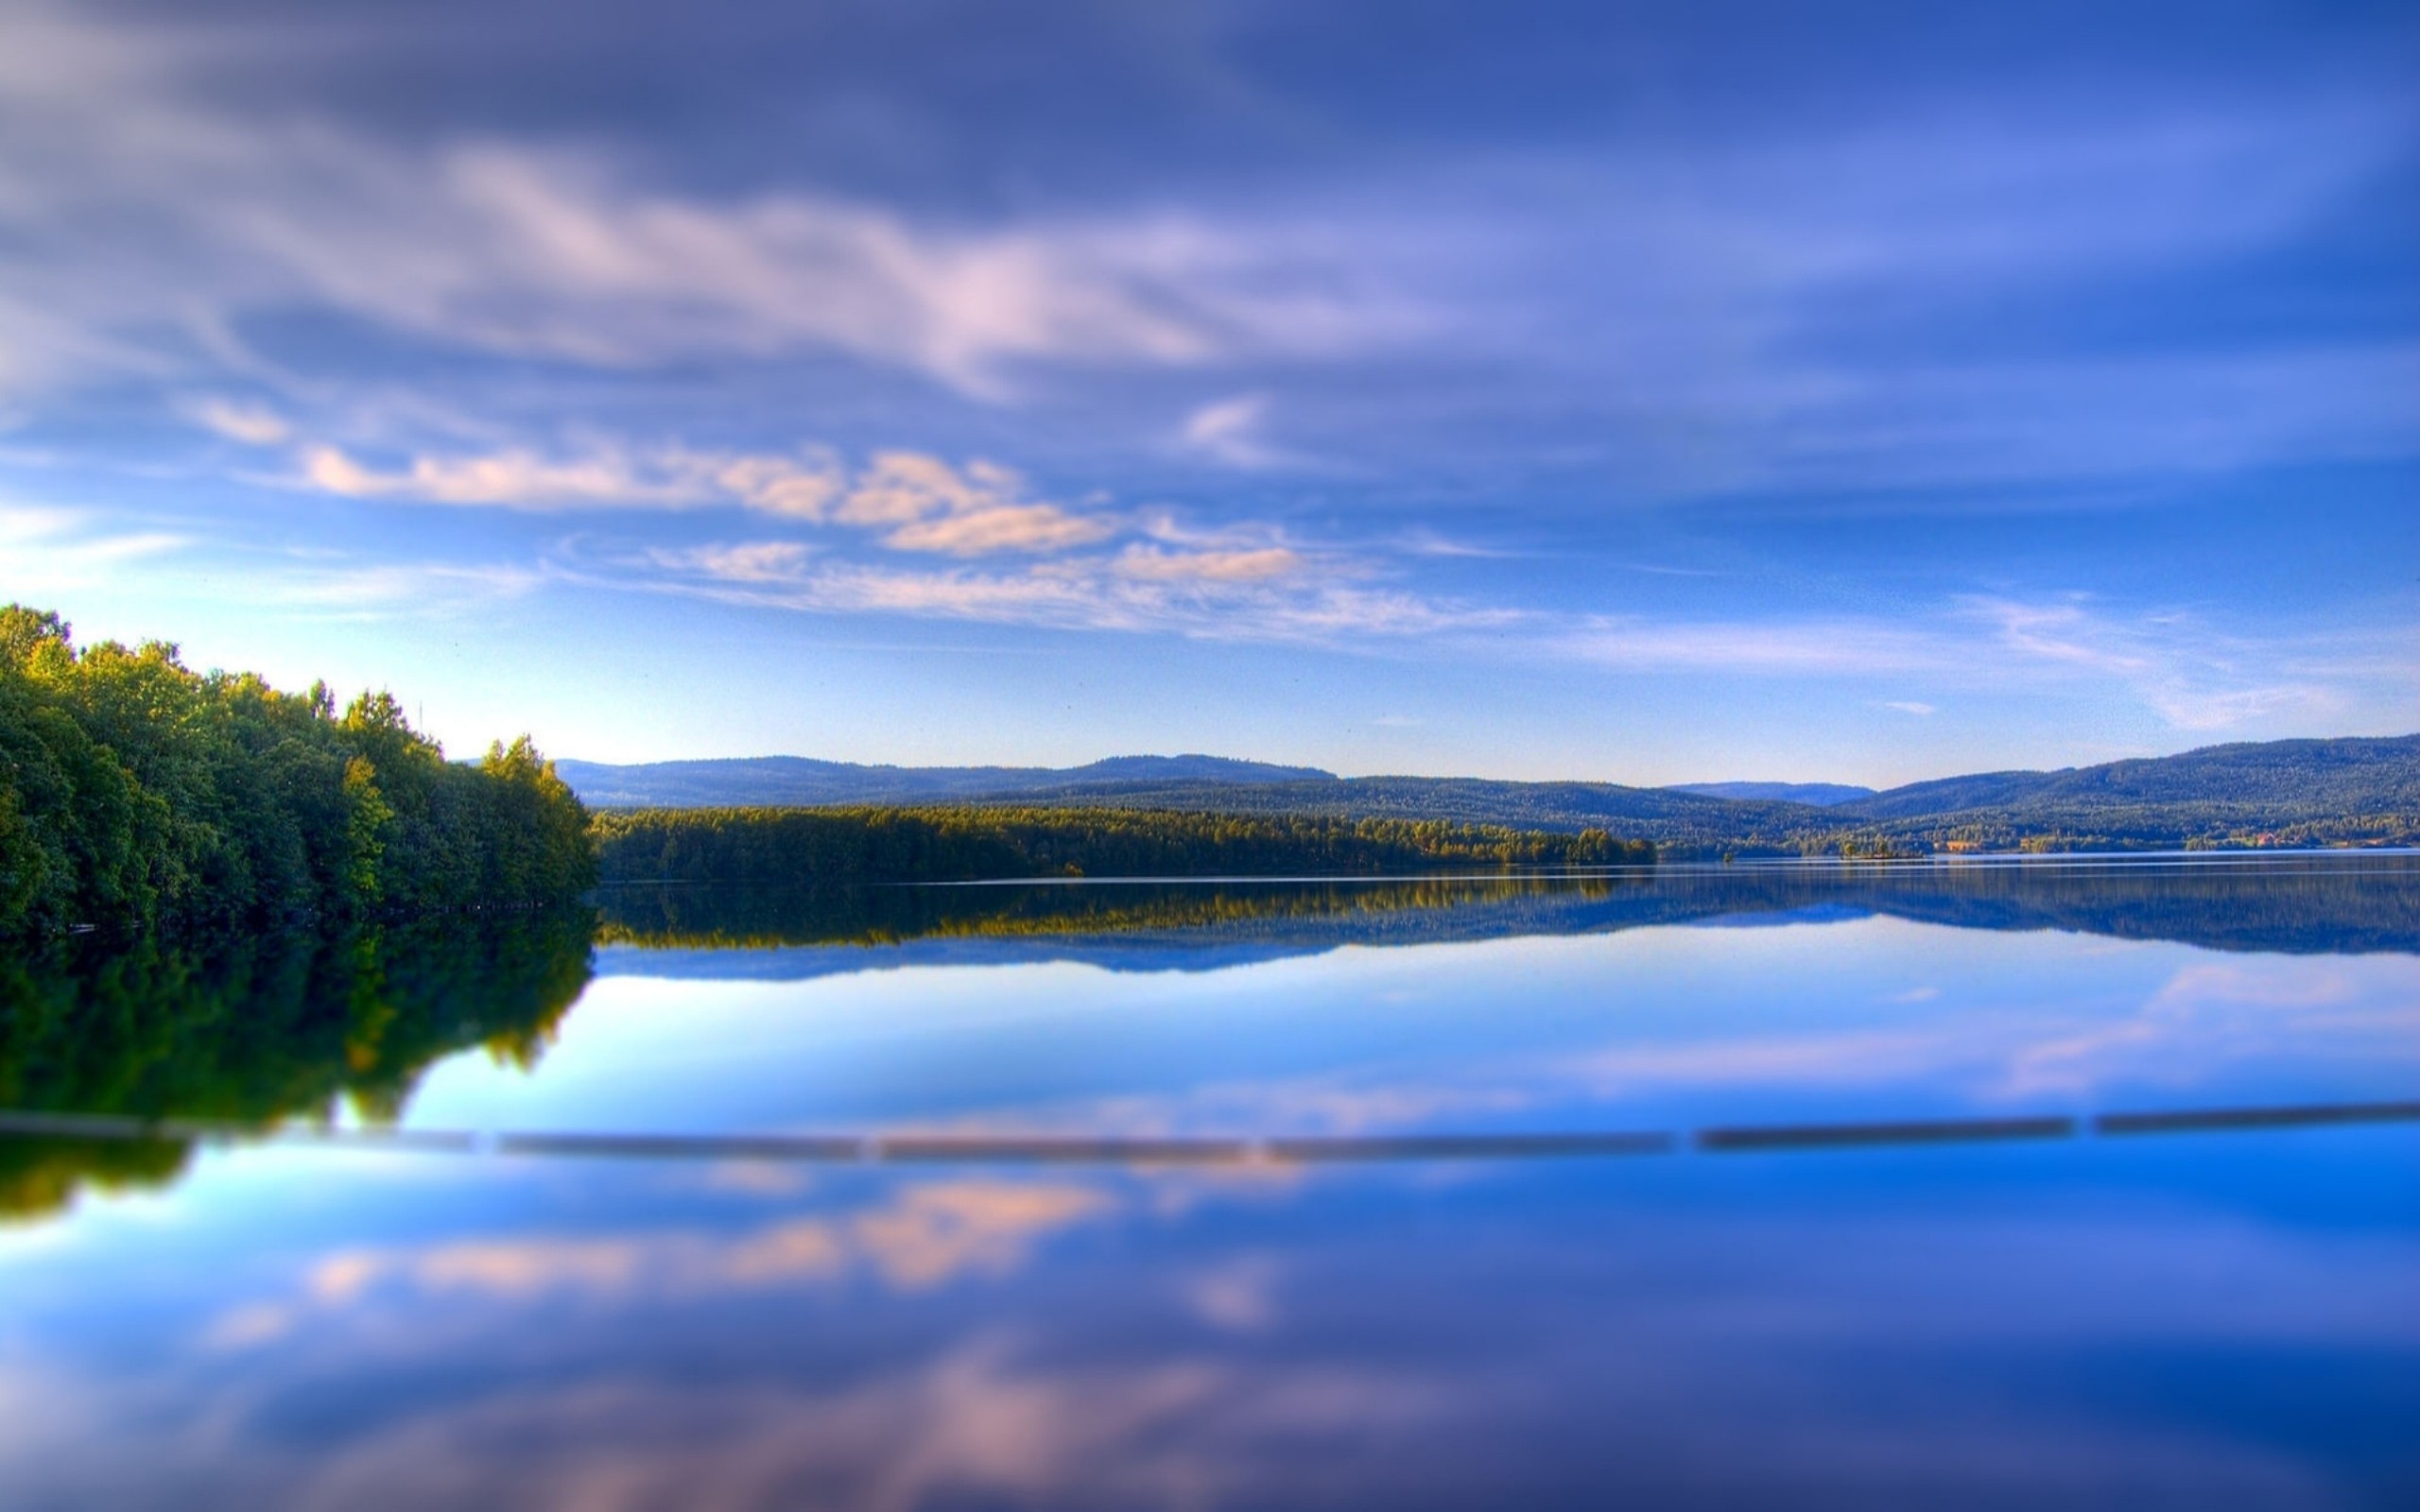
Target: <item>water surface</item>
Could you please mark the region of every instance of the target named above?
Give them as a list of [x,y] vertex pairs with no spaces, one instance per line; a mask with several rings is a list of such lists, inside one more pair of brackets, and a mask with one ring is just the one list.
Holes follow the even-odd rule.
[[799,895],[629,892],[603,899],[597,919],[508,920],[205,952],[83,950],[0,978],[0,1479],[11,1506],[1228,1506],[1561,1504],[2399,1506],[2420,1493],[2420,865],[2409,856],[2338,855],[1975,866],[1717,868],[1555,881],[1097,884]]

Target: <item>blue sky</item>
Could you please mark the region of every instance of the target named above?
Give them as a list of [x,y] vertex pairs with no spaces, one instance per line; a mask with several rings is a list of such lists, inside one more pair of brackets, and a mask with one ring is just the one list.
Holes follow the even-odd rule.
[[613,760],[789,752],[864,761],[1075,763],[1115,752],[1206,750],[1342,769],[1656,782],[1755,776],[1892,782],[1971,768],[2078,763],[2230,740],[2420,729],[2420,17],[2398,6],[1095,4],[0,4],[0,594],[60,609],[86,637],[178,639],[190,662],[395,690],[457,751],[527,729],[550,753]]

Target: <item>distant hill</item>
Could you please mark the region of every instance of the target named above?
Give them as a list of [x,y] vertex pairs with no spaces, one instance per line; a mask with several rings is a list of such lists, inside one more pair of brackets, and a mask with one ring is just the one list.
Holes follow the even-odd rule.
[[1943,779],[1874,793],[1835,784],[1723,783],[1673,788],[1393,776],[1343,779],[1321,770],[1199,756],[1117,758],[1077,768],[898,768],[779,758],[616,767],[564,761],[557,768],[587,802],[598,807],[935,803],[1154,808],[1253,814],[1426,819],[1573,832],[1594,826],[1685,853],[1793,854],[1853,849],[1864,853],[1957,849],[2166,849],[2189,845],[2420,844],[2420,735],[2243,744],[2059,771],[2012,771]]
[[788,756],[670,762],[622,765],[565,760],[556,762],[558,774],[592,807],[817,806],[928,802],[1012,796],[1050,789],[1107,783],[1261,783],[1337,780],[1321,769],[1199,755],[1115,757],[1074,768],[1006,767],[909,767],[848,764]]
[[2420,808],[2420,734],[2401,737],[2315,739],[2221,745],[2160,758],[2135,759],[2052,771],[2005,771],[1923,782],[1885,791],[1853,804],[1856,814],[1876,818],[1897,818],[2009,808],[2074,811],[2149,805],[2238,803],[2316,815]]
[[1878,791],[1869,787],[1831,783],[1800,783],[1774,782],[1725,782],[1705,783],[1676,784],[1667,790],[1724,799],[1793,802],[1821,807],[1835,805],[1876,797]]
[[1385,776],[1280,782],[1132,782],[1081,783],[961,799],[968,802],[1011,801],[1028,806],[1130,807],[1261,815],[1421,819],[1566,832],[1600,827],[1620,835],[1685,848],[1796,850],[1805,837],[1839,827],[1826,819],[1827,811],[1801,804],[1739,801],[1676,791],[1589,782],[1518,782],[1477,779]]

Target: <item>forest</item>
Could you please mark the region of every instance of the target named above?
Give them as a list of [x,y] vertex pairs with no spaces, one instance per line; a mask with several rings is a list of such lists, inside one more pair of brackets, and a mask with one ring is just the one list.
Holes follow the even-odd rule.
[[594,820],[601,880],[608,882],[721,882],[790,885],[1087,876],[1184,876],[1303,873],[1357,874],[1444,868],[1651,866],[1656,855],[1651,844],[1616,838],[1599,828],[1555,833],[1442,821],[1277,815],[1251,816],[1099,808],[934,807],[890,809],[705,809],[600,812]]
[[0,610],[0,940],[91,928],[247,926],[390,917],[444,909],[524,906],[578,896],[595,877],[586,810],[526,738],[496,746],[475,765],[448,761],[438,744],[411,730],[391,695],[364,693],[339,713],[323,683],[303,694],[281,692],[254,674],[191,671],[171,643],[76,644],[59,616],[12,604]]

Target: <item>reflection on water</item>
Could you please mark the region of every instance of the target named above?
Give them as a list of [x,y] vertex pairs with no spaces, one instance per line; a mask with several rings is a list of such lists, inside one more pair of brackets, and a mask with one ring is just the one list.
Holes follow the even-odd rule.
[[[1389,945],[1600,932],[1649,925],[1879,915],[1986,930],[2057,930],[2196,944],[2209,949],[2315,953],[2420,952],[2420,865],[2409,854],[2358,852],[2281,857],[2111,858],[1864,865],[1775,864],[1638,869],[1561,878],[1486,876],[1379,881],[1026,884],[800,890],[630,885],[602,894],[600,942],[649,951],[988,943],[994,959],[1071,954],[1089,942],[1100,963],[1195,969],[1228,964],[1238,950],[1269,954],[1352,944]],[[1150,954],[1159,945],[1179,947],[1159,960]]]
[[[333,1117],[340,1108],[372,1121],[391,1121],[406,1104],[419,1075],[439,1057],[478,1047],[507,1065],[527,1068],[589,979],[590,921],[585,915],[547,914],[352,932],[329,938],[292,934],[170,947],[149,939],[127,948],[79,941],[27,959],[0,960],[0,1108],[14,1112],[181,1117],[264,1126],[297,1115]],[[109,1184],[160,1180],[183,1168],[185,1142],[149,1139],[120,1142],[36,1137],[0,1140],[0,1215],[35,1215],[62,1207],[81,1179]]]
[[820,897],[617,892],[588,915],[210,951],[86,952],[0,969],[0,1131],[11,1228],[0,1230],[0,1482],[12,1507],[777,1507],[1766,1504],[2358,1506],[2420,1505],[2420,867],[2374,855],[2168,864],[1720,868],[1570,880],[896,888]]

